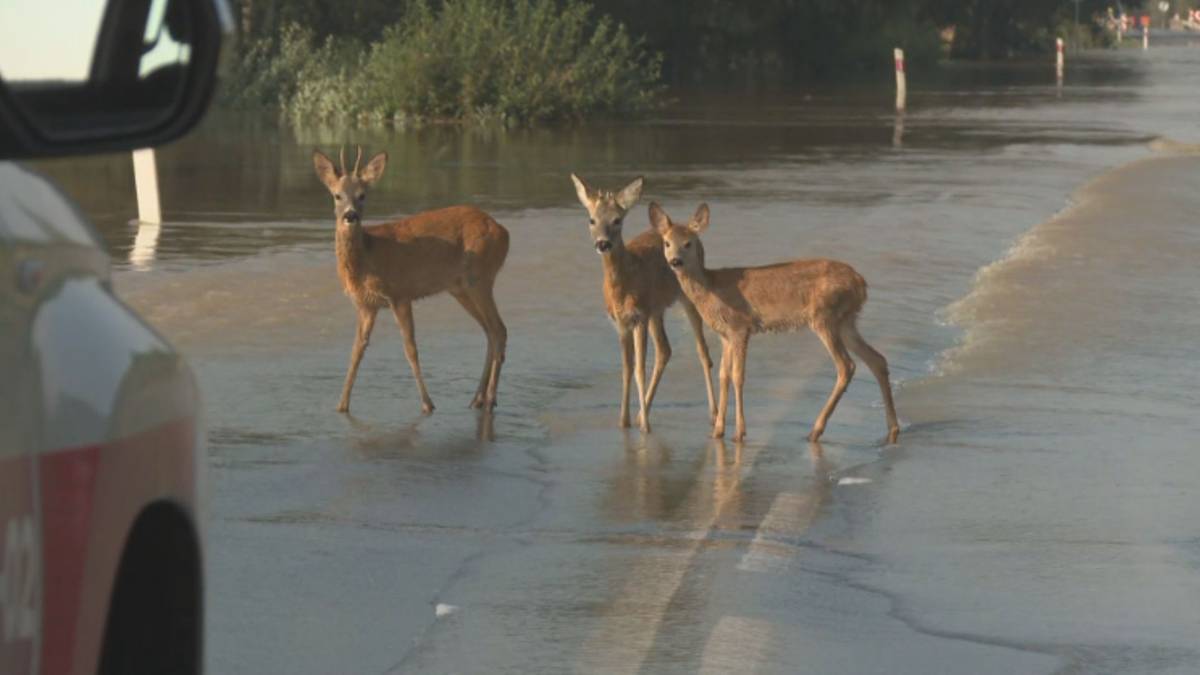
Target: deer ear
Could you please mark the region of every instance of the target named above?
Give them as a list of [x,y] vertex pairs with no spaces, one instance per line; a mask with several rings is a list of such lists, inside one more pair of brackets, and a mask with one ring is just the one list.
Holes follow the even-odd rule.
[[590,186],[588,186],[584,180],[572,172],[571,177],[575,187],[577,196],[582,205],[586,208],[590,209],[595,199],[595,193]]
[[316,175],[327,188],[332,191],[336,189],[340,176],[338,171],[330,159],[317,149],[313,154],[313,161]]
[[386,167],[387,163],[388,157],[386,152],[380,152],[373,157],[359,174],[359,178],[369,186],[375,184],[381,177]]
[[693,231],[698,234],[702,233],[708,228],[710,216],[709,206],[705,203],[702,203],[690,220],[688,226]]
[[661,235],[665,236],[672,226],[668,214],[656,202],[652,202],[649,206],[649,217],[652,227]]
[[622,209],[626,211],[632,207],[640,197],[644,182],[643,177],[639,176],[622,189],[616,196],[616,202]]

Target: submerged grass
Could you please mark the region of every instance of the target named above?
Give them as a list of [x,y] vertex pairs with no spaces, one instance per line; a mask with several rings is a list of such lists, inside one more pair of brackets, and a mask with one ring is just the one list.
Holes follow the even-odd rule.
[[298,25],[287,26],[278,36],[246,45],[228,74],[224,101],[240,107],[276,106],[296,122],[341,119],[407,122],[454,120],[481,120],[526,123],[604,115],[635,115],[653,109],[662,98],[661,56],[648,53],[642,43],[607,16],[592,18],[590,5],[580,0],[510,0],[451,0],[435,9],[423,0],[414,3],[401,21],[385,30],[379,40],[367,45],[340,37],[317,41],[312,31]]

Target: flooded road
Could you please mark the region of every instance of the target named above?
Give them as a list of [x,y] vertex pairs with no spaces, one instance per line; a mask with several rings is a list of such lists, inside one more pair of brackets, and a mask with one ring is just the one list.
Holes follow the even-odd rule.
[[[209,431],[208,664],[213,673],[567,672],[970,673],[1185,673],[1200,670],[1200,457],[1194,452],[1200,351],[1200,160],[1187,145],[1200,142],[1200,49],[1184,46],[1073,58],[1060,88],[1045,63],[950,67],[928,82],[910,72],[909,112],[897,119],[888,88],[853,87],[759,96],[687,94],[649,122],[532,131],[287,129],[259,119],[213,116],[199,132],[159,153],[166,225],[135,228],[131,166],[125,156],[43,164],[95,219],[114,254],[120,294],[189,355],[204,391]],[[572,170],[609,189],[645,174],[646,192],[624,227],[629,238],[646,226],[645,204],[656,199],[678,218],[705,200],[713,209],[705,250],[712,268],[827,255],[852,263],[871,283],[861,331],[890,360],[904,432],[888,447],[878,389],[861,368],[818,446],[804,439],[834,381],[834,368],[817,340],[806,334],[757,338],[747,364],[748,441],[742,445],[709,440],[704,388],[684,317],[672,310],[667,327],[675,350],[656,400],[653,435],[616,428],[620,375],[617,338],[602,309],[600,265],[567,174]],[[390,152],[389,170],[367,201],[367,222],[463,201],[481,205],[512,232],[512,248],[495,293],[510,336],[495,417],[469,410],[485,345],[478,327],[449,296],[425,300],[415,310],[422,366],[438,412],[424,418],[395,325],[381,316],[355,386],[352,418],[334,413],[356,321],[334,273],[332,202],[313,174],[310,153],[346,142]]]

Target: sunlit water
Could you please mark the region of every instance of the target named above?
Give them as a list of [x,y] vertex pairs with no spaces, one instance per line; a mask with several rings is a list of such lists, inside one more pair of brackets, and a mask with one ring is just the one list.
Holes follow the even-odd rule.
[[[166,224],[158,231],[136,228],[130,163],[125,156],[44,165],[94,216],[115,257],[118,292],[189,355],[205,391],[213,473],[211,659],[216,672],[555,671],[564,668],[656,672],[752,664],[764,671],[859,672],[1193,672],[1200,667],[1200,495],[1195,488],[1200,326],[1200,161],[1186,145],[1200,142],[1200,48],[1182,46],[1072,58],[1061,88],[1047,64],[953,67],[928,80],[911,72],[908,115],[893,116],[888,86],[816,89],[783,95],[687,94],[652,121],[532,131],[434,128],[415,131],[280,128],[268,120],[213,116],[199,132],[159,153]],[[714,218],[704,242],[711,267],[826,255],[852,263],[871,284],[861,332],[890,360],[904,430],[899,447],[883,448],[884,417],[870,373],[861,368],[815,456],[803,437],[833,383],[833,367],[812,336],[770,336],[751,343],[746,387],[750,443],[741,450],[708,442],[703,388],[685,321],[673,314],[668,328],[675,352],[656,402],[654,437],[616,430],[619,367],[616,336],[603,313],[598,260],[567,176],[572,170],[608,188],[644,174],[646,193],[625,225],[628,237],[646,226],[645,204],[656,199],[679,219],[706,200]],[[333,273],[332,202],[313,175],[310,154],[345,142],[391,153],[387,174],[368,199],[368,221],[463,201],[482,205],[512,232],[512,250],[495,292],[511,336],[491,445],[476,440],[483,421],[467,409],[483,356],[482,332],[448,297],[418,304],[415,320],[422,361],[438,413],[423,419],[396,327],[382,315],[354,392],[352,420],[333,413],[354,329],[354,314]],[[430,590],[389,597],[376,587],[404,589],[406,576]],[[433,602],[463,608],[437,614]]]

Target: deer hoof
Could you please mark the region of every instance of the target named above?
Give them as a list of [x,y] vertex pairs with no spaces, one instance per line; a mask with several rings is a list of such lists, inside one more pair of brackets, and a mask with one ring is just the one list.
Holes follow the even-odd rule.
[[893,428],[889,431],[887,443],[890,444],[895,444],[898,442],[898,438],[900,430],[899,428]]
[[723,427],[714,427],[712,434],[712,438],[716,439],[720,439],[724,437],[725,432]]
[[422,413],[425,415],[430,415],[434,412],[435,408],[434,404],[430,401],[422,402]]
[[335,409],[336,412],[341,413],[349,413],[349,408],[348,404],[339,404]]
[[811,442],[818,442],[823,432],[815,429],[810,432],[807,438],[807,440]]

